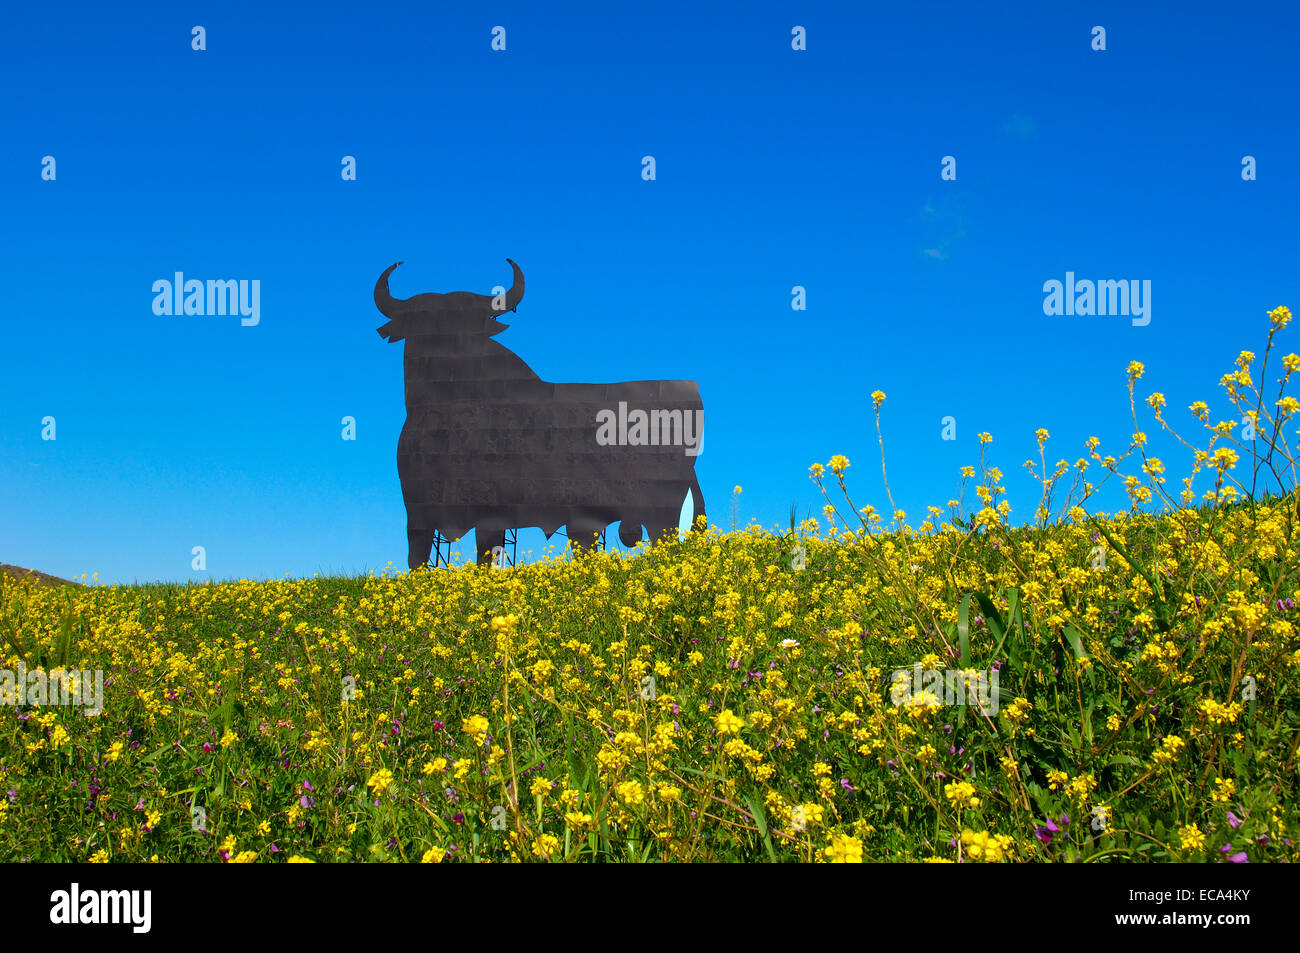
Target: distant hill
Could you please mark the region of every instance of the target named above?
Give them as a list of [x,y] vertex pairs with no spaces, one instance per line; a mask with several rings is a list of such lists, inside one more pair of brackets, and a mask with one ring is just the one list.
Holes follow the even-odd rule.
[[46,585],[77,585],[77,583],[45,573],[8,564],[0,563],[0,572],[11,576],[17,579],[30,579]]

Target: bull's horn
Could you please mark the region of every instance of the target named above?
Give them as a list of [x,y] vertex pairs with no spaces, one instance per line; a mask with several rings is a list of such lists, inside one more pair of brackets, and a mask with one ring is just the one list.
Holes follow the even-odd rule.
[[396,267],[404,263],[400,261],[386,269],[376,283],[374,291],[374,299],[378,310],[387,317],[392,318],[398,306],[403,303],[402,299],[396,299],[390,294],[388,282],[389,277]]
[[525,285],[524,277],[520,268],[513,260],[507,259],[513,270],[513,280],[512,287],[506,292],[505,301],[505,310],[514,311],[524,295]]

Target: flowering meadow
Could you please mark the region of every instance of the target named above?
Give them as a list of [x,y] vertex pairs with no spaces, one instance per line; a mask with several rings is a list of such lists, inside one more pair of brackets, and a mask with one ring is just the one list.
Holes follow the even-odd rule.
[[[1300,742],[1299,517],[1292,440],[1300,403],[1284,392],[1300,356],[1273,353],[1291,313],[1275,309],[1263,358],[1245,351],[1221,382],[1219,417],[1202,401],[1174,415],[1160,393],[1141,395],[1142,365],[1127,368],[1135,433],[1113,456],[1091,439],[1076,462],[1049,463],[1047,430],[1026,470],[1043,492],[1032,521],[1013,521],[987,434],[956,498],[916,518],[854,504],[844,456],[810,470],[827,501],[824,516],[780,531],[698,529],[679,541],[500,568],[470,566],[374,576],[192,585],[52,586],[0,577],[0,668],[104,670],[103,712],[56,704],[0,706],[0,858],[11,861],[353,861],[1258,862],[1300,860],[1296,760]],[[1184,448],[1187,477],[1169,478],[1143,427]],[[1115,513],[1094,507],[1103,489],[1132,504]],[[884,393],[874,393],[876,429],[887,430]],[[995,687],[986,705],[970,704],[975,684]]]

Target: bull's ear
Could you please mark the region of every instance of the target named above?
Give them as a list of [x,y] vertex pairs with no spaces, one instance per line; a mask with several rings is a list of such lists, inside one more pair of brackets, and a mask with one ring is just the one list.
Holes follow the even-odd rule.
[[390,320],[383,325],[376,329],[378,334],[390,343],[395,343],[404,339],[404,335],[395,329],[395,322]]

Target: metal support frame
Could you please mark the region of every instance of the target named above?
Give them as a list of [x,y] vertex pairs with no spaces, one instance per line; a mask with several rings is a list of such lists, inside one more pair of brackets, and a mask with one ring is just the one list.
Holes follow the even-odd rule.
[[432,553],[431,567],[436,568],[443,566],[451,567],[451,551],[452,541],[443,536],[440,531],[435,531]]
[[[435,531],[433,547],[431,553],[430,568],[451,567],[451,550],[453,541],[443,536],[440,531]],[[518,530],[513,528],[505,531],[504,545],[506,566],[513,566],[518,564]],[[598,536],[600,550],[607,548],[607,527],[601,530]],[[568,540],[567,533],[556,533]]]
[[505,533],[504,547],[505,551],[505,566],[513,566],[517,564],[517,543],[518,529],[508,529]]

